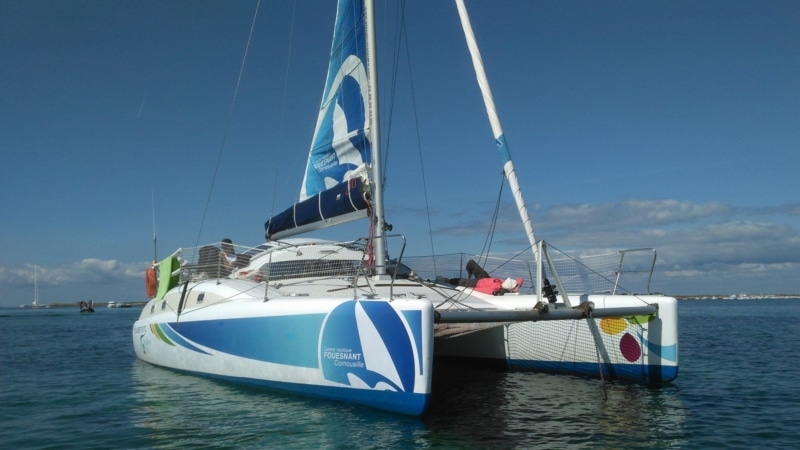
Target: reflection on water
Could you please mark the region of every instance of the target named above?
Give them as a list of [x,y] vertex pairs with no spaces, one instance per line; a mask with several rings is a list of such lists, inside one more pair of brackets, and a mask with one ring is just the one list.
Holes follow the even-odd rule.
[[800,440],[798,422],[800,398],[796,385],[800,374],[798,355],[800,300],[763,300],[755,301],[685,301],[678,304],[681,321],[681,374],[674,384],[657,389],[618,383],[605,385],[599,380],[562,376],[475,369],[437,362],[430,410],[420,418],[400,416],[353,405],[304,398],[251,389],[161,369],[136,360],[131,343],[131,326],[138,314],[137,309],[99,309],[92,315],[81,314],[76,310],[0,310],[0,448],[494,448],[793,448]]
[[132,398],[135,404],[134,413],[136,426],[147,430],[148,446],[155,448],[195,447],[206,445],[254,448],[278,447],[309,448],[357,447],[372,446],[376,448],[415,443],[425,434],[424,424],[417,418],[401,416],[357,406],[265,391],[178,373],[137,361],[132,367],[134,386]]
[[147,446],[155,448],[195,447],[209,444],[237,447],[289,446],[295,448],[370,448],[403,447],[517,448],[579,446],[680,447],[684,414],[674,388],[652,389],[634,385],[605,384],[598,380],[470,368],[438,361],[431,404],[422,418],[401,416],[357,406],[252,389],[174,372],[137,361],[132,367],[133,388],[131,392],[134,424],[145,432]]
[[450,366],[439,372],[435,382],[435,400],[424,419],[430,431],[438,435],[451,437],[455,442],[472,442],[481,447],[514,447],[518,448],[579,446],[624,447],[646,446],[651,447],[671,447],[680,446],[685,413],[674,385],[656,389],[631,384],[607,383],[597,380],[557,375],[496,371]]

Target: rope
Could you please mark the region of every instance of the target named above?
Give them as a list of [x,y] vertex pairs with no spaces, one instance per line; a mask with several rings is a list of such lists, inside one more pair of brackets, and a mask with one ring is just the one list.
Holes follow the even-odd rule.
[[219,150],[210,185],[208,194],[200,224],[196,241],[195,246],[199,246],[199,243],[214,187],[227,137],[229,131],[235,105],[247,57],[260,4],[260,0],[258,0],[256,6],[249,33],[238,76],[230,106],[221,144]]
[[488,260],[490,250],[497,223],[501,201],[503,189],[505,182],[505,174],[501,178],[500,186],[492,217],[484,244],[479,254],[479,264],[483,266]]
[[[410,55],[408,48],[408,41],[405,40],[406,44],[405,46],[409,70],[408,69],[409,82],[411,86],[411,92],[412,110],[414,114],[415,132],[417,143],[420,166],[425,204],[428,232],[432,255],[436,255],[434,243],[429,201],[423,154],[421,149],[422,145],[419,129],[419,120],[417,114],[416,103],[416,99],[411,68]],[[434,256],[433,261],[434,273],[437,273],[436,260]],[[405,20],[401,24],[404,31],[405,29]]]
[[[277,155],[283,155],[287,153],[283,151],[284,124],[286,117],[286,106],[288,99],[288,93],[289,77],[291,62],[296,11],[296,0],[293,5],[289,35],[289,42],[288,47],[286,68],[284,78],[284,82],[283,93],[280,110],[280,119],[278,133]],[[274,172],[273,181],[274,179],[272,202],[270,209],[270,217],[274,215],[278,189],[278,182],[284,178],[279,176],[279,169],[284,166],[280,164],[273,164]]]
[[[421,140],[419,129],[419,118],[417,114],[416,101],[408,39],[402,39],[407,35],[405,25],[405,16],[404,12],[405,2],[401,1],[397,5],[397,26],[398,34],[395,39],[396,45],[394,49],[392,79],[390,85],[389,113],[386,131],[386,142],[384,143],[383,172],[380,176],[385,185],[390,152],[391,133],[397,84],[399,61],[401,53],[401,48],[405,51],[410,89],[410,96],[415,129],[422,181],[428,232],[431,250],[431,255],[436,255],[431,221],[430,204],[428,194]],[[436,273],[436,259],[433,259],[434,271]]]
[[[595,342],[595,347],[598,365],[599,374],[600,378],[603,395],[603,400],[608,400],[607,386],[607,382],[604,376],[601,360],[599,349]],[[594,319],[588,318],[585,320],[592,320]]]

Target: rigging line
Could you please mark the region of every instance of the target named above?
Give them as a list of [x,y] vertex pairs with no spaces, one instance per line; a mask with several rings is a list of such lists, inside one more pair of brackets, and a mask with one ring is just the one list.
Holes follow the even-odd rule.
[[[560,253],[570,260],[582,267],[592,274],[609,283],[613,284],[614,280],[611,279],[587,265],[580,260],[573,257],[556,247],[548,243],[547,246],[552,249]],[[630,295],[645,304],[649,304],[637,294],[630,291],[623,286],[618,286],[618,289]]]
[[[404,12],[405,2],[399,2],[398,7],[399,13],[396,15],[399,21],[397,43],[394,54],[393,74],[390,104],[395,105],[394,99],[396,94],[398,71],[401,49],[405,50],[407,64],[410,89],[410,94],[415,127],[415,132],[419,157],[425,204],[426,216],[431,249],[431,254],[435,256],[435,248],[432,229],[430,209],[424,163],[423,154],[421,149],[422,145],[419,129],[419,119],[417,114],[416,101],[413,79],[413,72],[411,66],[411,60],[409,46],[405,24],[405,16]],[[385,153],[382,180],[385,184],[386,172],[388,165],[389,146],[388,141],[391,134],[391,124],[394,110],[393,106],[390,110],[387,138],[387,141],[384,152]],[[436,260],[434,256],[433,263],[434,273],[437,273]]]
[[[287,60],[284,80],[283,95],[280,110],[281,110],[278,134],[278,155],[284,155],[283,148],[284,125],[286,116],[286,107],[288,96],[288,86],[292,55],[293,41],[296,13],[296,8],[297,2],[294,1],[292,10],[289,37]],[[270,218],[274,214],[276,205],[279,177],[279,169],[283,164],[273,164],[274,168],[274,180],[272,200],[272,204],[270,208]]]
[[[494,270],[494,271],[498,270],[503,267],[507,264],[515,260],[521,255],[531,249],[532,245],[529,245],[529,246],[521,250],[515,254],[509,257],[503,259],[506,259],[503,263],[499,264]],[[488,254],[487,256],[487,262],[488,260]]]
[[[438,273],[435,255],[435,248],[431,221],[430,204],[428,194],[423,155],[421,139],[419,129],[419,120],[416,105],[416,98],[413,80],[413,72],[411,66],[411,60],[408,39],[404,39],[409,81],[413,116],[414,116],[415,132],[417,143],[417,147],[419,158],[425,204],[427,224],[431,250],[434,273]],[[407,36],[405,25],[405,17],[402,13],[401,25],[401,36]]]
[[389,149],[389,145],[391,133],[396,93],[400,51],[404,26],[404,10],[405,2],[398,2],[395,16],[400,24],[395,27],[399,35],[395,38],[396,45],[394,49],[394,55],[392,67],[392,79],[391,83],[389,104],[392,106],[389,109],[389,115],[385,140],[385,147],[383,150],[383,162],[382,169],[383,173],[380,174],[381,181],[385,187],[386,179],[386,174],[388,165]]
[[488,232],[482,249],[479,256],[479,262],[482,266],[488,259],[489,253],[496,229],[503,189],[505,182],[505,175],[501,176],[500,190],[499,190]]
[[199,246],[199,242],[201,237],[204,224],[210,203],[222,156],[230,126],[236,101],[249,49],[251,43],[257,16],[261,0],[258,0],[255,9],[248,37],[234,91],[229,110],[222,139],[212,177],[206,202],[200,224],[196,241],[194,246]]
[[151,187],[151,201],[152,209],[153,231],[153,240],[154,252],[153,263],[155,264],[157,261],[157,240],[156,229],[155,212],[154,195],[154,191]]

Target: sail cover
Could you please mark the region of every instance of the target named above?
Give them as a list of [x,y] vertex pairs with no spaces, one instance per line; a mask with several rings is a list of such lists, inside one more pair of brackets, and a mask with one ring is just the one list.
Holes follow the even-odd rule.
[[272,217],[265,224],[267,239],[276,239],[364,217],[367,211],[365,167],[371,163],[371,146],[368,138],[370,123],[365,31],[364,26],[364,8],[361,0],[340,0],[338,7],[327,77],[298,203],[283,212]]

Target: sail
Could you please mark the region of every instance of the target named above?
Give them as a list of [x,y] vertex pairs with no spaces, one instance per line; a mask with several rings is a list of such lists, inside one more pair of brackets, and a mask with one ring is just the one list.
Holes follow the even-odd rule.
[[35,265],[34,286],[35,284],[34,293],[34,297],[32,303],[32,308],[37,309],[38,307],[38,266]]
[[371,162],[369,87],[366,62],[366,48],[364,8],[360,0],[339,1],[328,72],[298,203],[269,219],[265,225],[267,239],[276,239],[360,218],[366,217],[368,204],[368,186],[366,168]]

